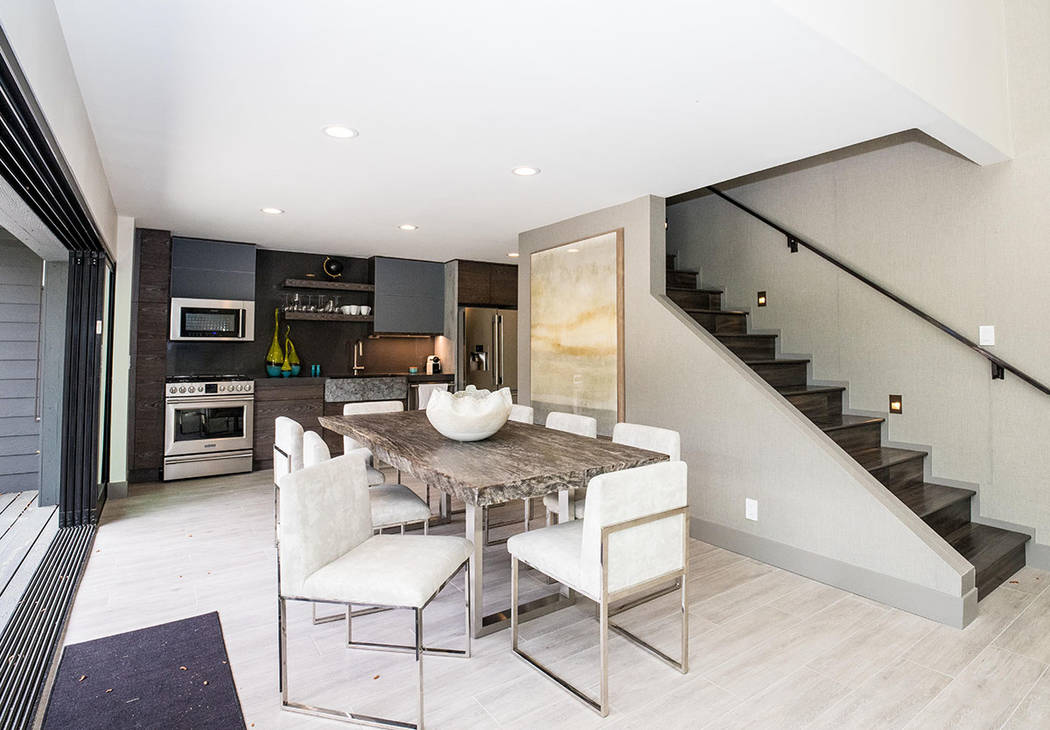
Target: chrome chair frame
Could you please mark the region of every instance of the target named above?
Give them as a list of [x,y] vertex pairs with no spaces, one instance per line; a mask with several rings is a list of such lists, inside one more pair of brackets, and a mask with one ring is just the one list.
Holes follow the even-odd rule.
[[[388,728],[403,730],[424,730],[423,664],[421,659],[425,655],[433,655],[471,658],[470,607],[470,573],[469,558],[463,561],[442,585],[420,607],[406,606],[376,606],[365,610],[371,612],[401,609],[414,611],[414,645],[399,645],[350,641],[350,617],[359,613],[352,612],[350,604],[334,601],[324,601],[296,596],[284,596],[281,591],[280,572],[280,556],[278,551],[277,560],[278,591],[279,685],[282,708],[292,712],[371,727]],[[287,635],[287,601],[310,602],[314,607],[318,603],[338,605],[346,605],[346,615],[348,626],[347,644],[349,648],[414,654],[417,670],[418,722],[413,723],[335,709],[316,706],[294,701],[289,698],[289,683]],[[465,619],[465,648],[460,650],[424,647],[423,642],[423,611],[460,571],[464,569]]]
[[[519,648],[519,560],[512,555],[511,578],[512,605],[511,611],[512,652],[601,716],[606,717],[609,712],[608,685],[608,635],[611,630],[683,674],[688,673],[688,602],[687,593],[688,571],[688,507],[681,507],[602,527],[601,535],[601,595],[597,605],[600,637],[600,693],[598,699],[594,698],[548,668]],[[683,567],[666,573],[629,588],[610,593],[608,589],[608,572],[609,538],[614,533],[644,524],[681,515],[683,522]],[[681,632],[681,660],[677,661],[626,629],[611,622],[610,603],[664,586],[669,581],[676,581],[680,592]],[[627,606],[634,607],[667,593],[659,591]],[[614,613],[621,613],[628,608],[622,607]]]

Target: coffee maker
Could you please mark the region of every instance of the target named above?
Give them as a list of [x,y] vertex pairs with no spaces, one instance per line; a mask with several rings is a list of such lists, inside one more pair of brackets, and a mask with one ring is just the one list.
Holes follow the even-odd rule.
[[429,355],[426,361],[425,370],[426,374],[439,374],[442,372],[441,367],[441,363],[439,357],[435,355]]

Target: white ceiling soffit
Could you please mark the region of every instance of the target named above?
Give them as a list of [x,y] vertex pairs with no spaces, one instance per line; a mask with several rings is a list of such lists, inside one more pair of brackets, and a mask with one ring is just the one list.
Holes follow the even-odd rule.
[[[256,242],[266,247],[354,255],[382,254],[440,260],[460,257],[506,261],[519,232],[646,194],[669,195],[923,124],[940,114],[918,96],[769,0],[620,2],[440,3],[424,0],[390,2],[215,0],[152,2],[58,0],[59,13],[118,211],[141,226],[167,228],[184,235]],[[330,123],[360,130],[354,139],[334,140],[321,132]],[[520,164],[542,168],[534,178],[510,174]],[[287,211],[278,217],[259,213],[267,205]],[[397,228],[406,222],[420,227],[409,233]]]

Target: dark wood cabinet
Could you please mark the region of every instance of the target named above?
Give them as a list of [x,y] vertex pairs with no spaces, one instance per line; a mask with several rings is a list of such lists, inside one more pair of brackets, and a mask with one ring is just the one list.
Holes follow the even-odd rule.
[[253,452],[253,466],[256,470],[273,468],[273,444],[275,432],[275,419],[280,416],[286,416],[299,422],[305,430],[321,431],[317,419],[324,413],[324,378],[271,379],[265,378],[255,380]]
[[517,307],[517,265],[458,260],[458,290],[457,303],[462,306]]
[[129,403],[129,482],[158,481],[163,466],[166,358],[168,327],[171,235],[167,230],[137,229],[135,245],[135,286],[132,305],[131,365]]

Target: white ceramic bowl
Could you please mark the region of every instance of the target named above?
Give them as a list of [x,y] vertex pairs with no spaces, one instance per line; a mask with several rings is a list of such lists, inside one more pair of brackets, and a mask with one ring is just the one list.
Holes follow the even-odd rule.
[[360,309],[359,305],[349,305],[349,314],[352,315],[358,315],[360,310]]
[[351,313],[351,309],[350,305],[345,305],[340,307],[340,312],[345,315],[350,315]]
[[359,314],[366,316],[370,314],[372,310],[371,306],[363,305],[359,306]]
[[502,428],[508,419],[513,403],[510,388],[503,388],[498,391],[478,390],[471,384],[466,390],[455,393],[444,391],[436,391],[431,396],[426,409],[428,419],[437,431],[448,438],[459,441],[476,441],[490,437]]

